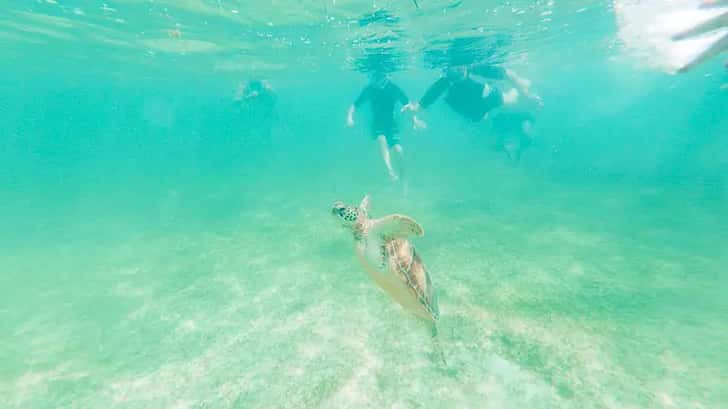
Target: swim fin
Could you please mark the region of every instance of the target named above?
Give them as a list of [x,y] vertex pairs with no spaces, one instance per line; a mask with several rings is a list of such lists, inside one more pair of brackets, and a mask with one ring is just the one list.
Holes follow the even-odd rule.
[[728,32],[723,37],[686,64],[678,69],[678,73],[679,72],[683,73],[688,71],[711,58],[720,54],[728,49]]
[[696,26],[689,30],[677,34],[673,36],[673,40],[676,41],[687,39],[693,37],[707,33],[711,31],[718,30],[722,28],[728,27],[728,11],[722,14],[712,18],[705,22]]

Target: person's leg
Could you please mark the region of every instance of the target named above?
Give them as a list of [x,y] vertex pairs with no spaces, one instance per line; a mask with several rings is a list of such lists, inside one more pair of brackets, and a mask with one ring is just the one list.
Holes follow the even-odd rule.
[[397,172],[398,170],[400,184],[402,188],[402,192],[405,197],[408,195],[408,182],[406,178],[405,167],[405,163],[404,154],[402,146],[398,140],[394,140],[391,144],[391,150],[397,159]]
[[520,156],[521,151],[520,150],[519,141],[517,135],[511,135],[504,140],[502,148],[506,154],[511,163],[518,163]]
[[391,147],[391,151],[393,151],[397,158],[397,164],[398,164],[397,168],[400,178],[403,178],[405,169],[404,162],[404,156],[403,149],[400,143],[398,142]]
[[522,119],[517,122],[516,127],[509,131],[507,136],[503,140],[502,147],[511,161],[515,164],[519,163],[522,155],[528,148],[531,145],[533,136],[532,132],[532,121],[529,119]]
[[395,182],[398,178],[392,167],[390,154],[386,135],[379,135],[377,138],[380,147],[380,151],[386,167],[390,177]]
[[533,142],[533,122],[528,119],[521,121],[521,131],[519,141],[519,148],[517,154],[518,162],[521,156],[530,146]]

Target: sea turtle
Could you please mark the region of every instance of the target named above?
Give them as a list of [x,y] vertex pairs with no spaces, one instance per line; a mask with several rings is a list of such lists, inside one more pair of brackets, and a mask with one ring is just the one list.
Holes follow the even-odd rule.
[[356,253],[360,261],[373,280],[377,284],[392,298],[408,311],[432,324],[433,335],[437,335],[435,324],[439,315],[437,299],[429,273],[415,248],[407,238],[419,237],[424,234],[423,228],[413,219],[407,216],[396,214],[377,219],[368,218],[369,196],[365,196],[358,207],[346,204],[340,201],[334,203],[331,210],[332,215],[340,221],[344,227],[352,231],[356,244]]

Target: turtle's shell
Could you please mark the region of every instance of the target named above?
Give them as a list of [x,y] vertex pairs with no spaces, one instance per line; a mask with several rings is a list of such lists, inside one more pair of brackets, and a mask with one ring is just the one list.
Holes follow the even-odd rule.
[[391,239],[382,243],[383,257],[384,266],[399,277],[410,289],[412,293],[430,317],[429,318],[436,320],[439,315],[439,310],[437,301],[429,273],[414,246],[407,239]]

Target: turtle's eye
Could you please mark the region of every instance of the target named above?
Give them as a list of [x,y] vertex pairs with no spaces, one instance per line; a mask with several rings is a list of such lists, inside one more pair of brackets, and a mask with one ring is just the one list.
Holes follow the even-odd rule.
[[352,218],[351,213],[346,207],[344,207],[340,208],[334,209],[333,213],[341,220],[346,222],[350,222]]

